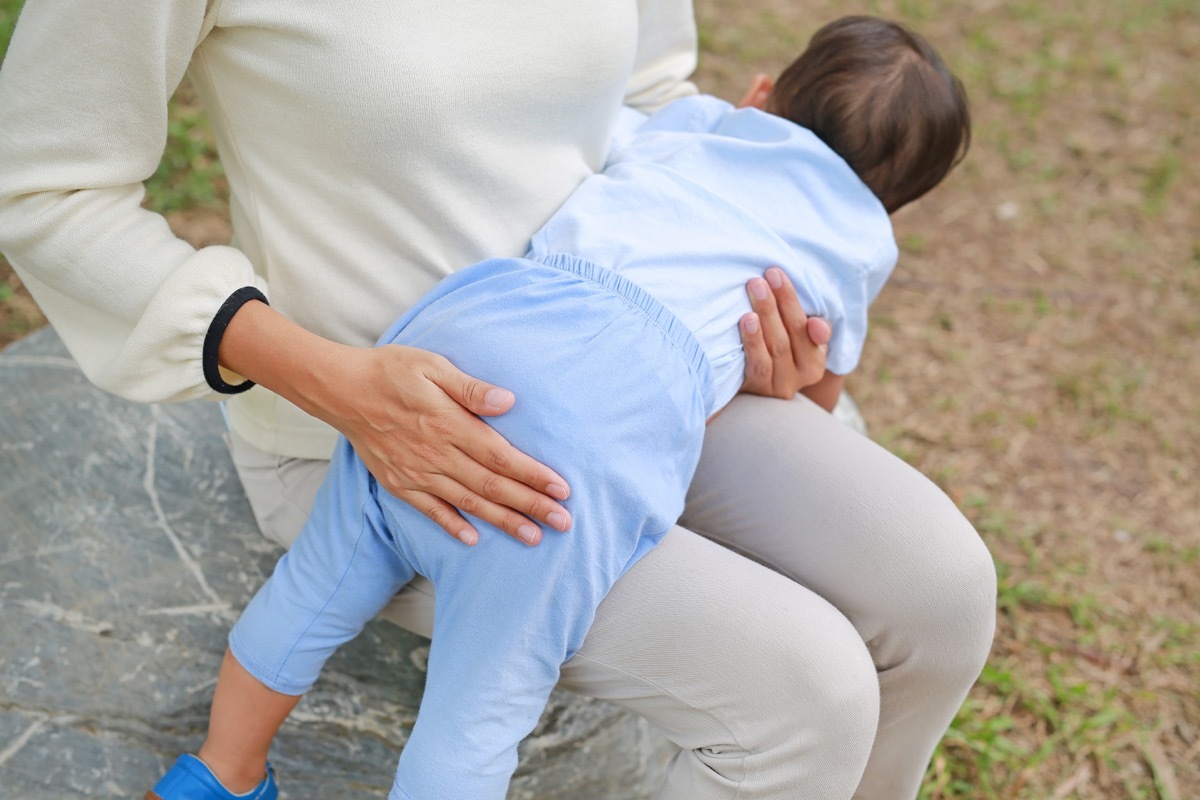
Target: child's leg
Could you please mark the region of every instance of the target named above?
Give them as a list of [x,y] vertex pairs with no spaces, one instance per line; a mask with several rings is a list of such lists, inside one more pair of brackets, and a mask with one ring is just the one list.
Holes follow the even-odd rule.
[[517,762],[517,744],[533,729],[558,678],[560,667],[582,643],[598,605],[637,549],[637,534],[644,520],[615,512],[598,519],[577,502],[572,532],[547,537],[535,548],[526,547],[488,525],[480,526],[480,543],[471,549],[433,530],[431,524],[406,505],[385,503],[385,511],[414,535],[404,538],[423,574],[429,574],[436,588],[436,610],[426,684],[416,724],[402,753],[391,797],[395,800],[502,800]]
[[199,754],[222,782],[233,791],[257,785],[265,773],[267,751],[278,728],[299,699],[311,687],[328,657],[342,644],[354,638],[415,573],[390,543],[374,494],[375,483],[345,440],[340,441],[306,527],[288,553],[280,560],[272,577],[255,595],[230,634],[230,649],[224,660],[215,693],[208,737]]
[[505,439],[560,472],[574,490],[567,504],[575,523],[569,533],[549,533],[532,549],[481,523],[479,543],[470,549],[449,537],[408,505],[380,496],[386,524],[407,561],[433,582],[436,592],[433,637],[425,691],[416,723],[400,759],[392,800],[502,800],[517,762],[517,745],[536,724],[564,663],[582,643],[599,604],[616,580],[677,518],[699,451],[705,416],[694,341],[642,292],[611,273],[580,265],[580,273],[533,264],[506,269],[507,262],[489,262],[475,268],[480,280],[433,303],[395,335],[396,342],[439,351],[464,371],[513,389],[519,399],[507,414],[486,419]]
[[209,729],[206,740],[197,753],[226,788],[235,793],[247,792],[259,785],[265,776],[269,747],[280,726],[300,699],[301,695],[285,695],[267,688],[242,667],[228,650],[222,664],[210,714]]

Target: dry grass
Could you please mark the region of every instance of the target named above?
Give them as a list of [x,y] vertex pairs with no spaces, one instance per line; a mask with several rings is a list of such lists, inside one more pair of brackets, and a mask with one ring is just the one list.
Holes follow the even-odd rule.
[[[786,63],[818,25],[844,13],[877,13],[907,21],[934,41],[969,87],[976,119],[973,154],[943,188],[897,217],[897,230],[904,252],[896,277],[875,307],[867,358],[850,385],[877,439],[936,479],[970,515],[994,552],[1001,576],[999,633],[989,666],[936,757],[923,792],[927,798],[1155,798],[1181,800],[1200,797],[1200,362],[1193,353],[1200,326],[1200,126],[1194,109],[1200,90],[1200,3],[1195,0],[1065,0],[1061,2],[783,2],[779,0],[699,0],[704,54],[699,79],[705,90],[733,99],[753,70],[775,72]],[[173,222],[196,242],[225,237],[219,195],[206,201],[184,180],[157,190],[169,207],[175,190],[210,210],[179,212]],[[36,309],[0,262],[0,344],[40,323]],[[210,155],[200,146],[194,158],[207,170]],[[177,118],[194,113],[185,102]]]

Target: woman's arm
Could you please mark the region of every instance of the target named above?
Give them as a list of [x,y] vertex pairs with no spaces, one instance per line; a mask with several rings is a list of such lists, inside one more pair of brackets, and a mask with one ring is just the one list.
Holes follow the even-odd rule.
[[516,400],[511,392],[465,375],[440,356],[423,350],[393,345],[379,348],[361,348],[336,344],[307,331],[260,302],[246,302],[232,318],[220,341],[220,365],[266,387],[345,434],[373,476],[391,493],[420,510],[449,533],[469,545],[478,541],[478,532],[460,515],[459,509],[487,521],[528,544],[538,544],[542,532],[529,518],[539,520],[562,532],[570,526],[570,515],[560,503],[569,493],[566,482],[553,471],[513,447],[475,415],[490,416],[506,413]]
[[49,0],[27,0],[0,73],[0,250],[5,253],[90,380],[108,391],[136,401],[177,400],[215,394],[205,380],[201,357],[209,325],[226,299],[243,287],[266,290],[243,253],[229,246],[194,249],[174,236],[161,216],[141,208],[144,180],[156,170],[167,137],[167,105],[209,23],[207,0],[129,0],[118,13],[110,4]]
[[697,93],[695,85],[688,80],[696,68],[698,53],[697,33],[692,0],[638,0],[638,41],[636,58],[627,86],[623,104],[646,113],[652,113],[674,100]]

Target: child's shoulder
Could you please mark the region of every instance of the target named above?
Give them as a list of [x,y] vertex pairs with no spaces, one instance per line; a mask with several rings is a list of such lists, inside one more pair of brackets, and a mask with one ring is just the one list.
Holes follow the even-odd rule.
[[631,109],[623,108],[617,119],[611,143],[608,166],[627,161],[660,161],[672,154],[693,147],[701,140],[712,138],[726,116],[735,110],[731,104],[709,95],[692,95],[674,101],[650,115]]
[[736,110],[732,104],[710,95],[698,94],[681,98],[674,101],[646,118],[637,129],[639,133],[662,132],[701,133],[714,131],[720,124],[726,115]]
[[778,145],[783,148],[810,150],[824,155],[830,149],[809,130],[787,119],[756,108],[739,108],[719,98],[700,94],[679,99],[627,129],[630,137],[645,136],[657,134],[676,134],[696,136],[700,139],[725,139],[765,145]]

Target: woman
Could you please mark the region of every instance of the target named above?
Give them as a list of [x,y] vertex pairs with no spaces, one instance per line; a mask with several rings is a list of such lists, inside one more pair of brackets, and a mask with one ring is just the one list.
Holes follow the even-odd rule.
[[[587,173],[599,168],[621,103],[649,110],[695,89],[685,81],[696,61],[694,24],[687,0],[504,4],[465,0],[397,11],[390,2],[296,6],[267,0],[140,0],[113,11],[59,0],[28,1],[0,79],[0,244],[91,379],[108,390],[145,402],[229,393],[235,460],[264,533],[286,546],[300,529],[337,430],[345,434],[382,484],[467,543],[477,536],[457,507],[536,545],[539,522],[564,531],[568,488],[552,469],[521,456],[474,416],[505,413],[514,397],[424,351],[366,346],[443,274],[486,257],[521,254],[529,236]],[[789,401],[742,396],[711,426],[684,519],[611,591],[581,651],[564,667],[563,686],[626,706],[656,723],[683,749],[671,766],[663,798],[913,797],[932,749],[980,670],[991,639],[995,576],[985,548],[948,498],[911,469],[796,394],[824,365],[793,292],[772,270],[749,286],[755,314],[743,319],[750,389]],[[231,185],[236,246],[191,250],[140,206],[141,186],[161,154],[167,99],[187,69],[210,114]],[[426,584],[400,594],[388,618],[427,634],[432,608]],[[829,405],[839,387],[819,384],[808,390]]]

